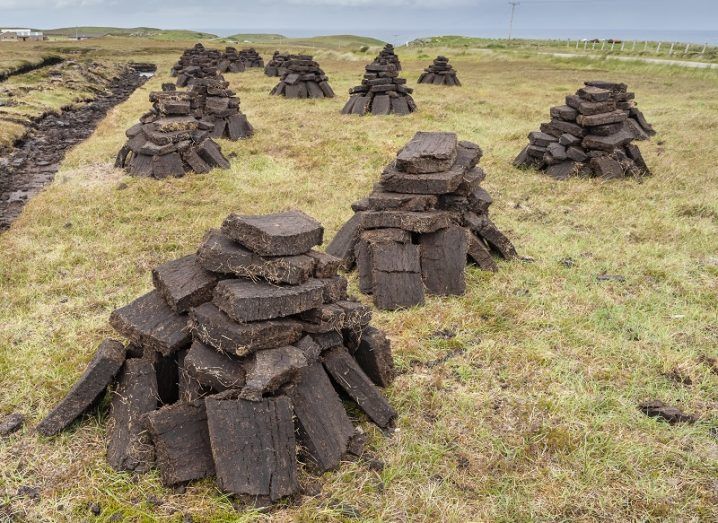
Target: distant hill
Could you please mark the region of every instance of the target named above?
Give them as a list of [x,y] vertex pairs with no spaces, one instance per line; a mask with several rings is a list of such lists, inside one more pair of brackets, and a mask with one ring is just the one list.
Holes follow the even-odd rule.
[[226,40],[233,40],[241,42],[254,43],[271,43],[287,39],[287,37],[283,35],[277,34],[245,34],[241,33],[225,37]]
[[76,35],[96,38],[110,36],[148,38],[168,40],[209,39],[218,37],[214,34],[185,30],[171,30],[145,27],[127,28],[105,27],[98,27],[90,26],[88,27],[72,27],[43,30],[44,33],[51,36],[56,36],[75,37]]
[[319,45],[340,48],[345,48],[367,46],[382,46],[386,43],[374,38],[351,35],[332,35],[301,38],[289,38],[285,36],[277,34],[237,34],[225,38],[224,40],[230,40],[242,43],[246,43],[269,44],[273,43],[285,45],[312,46]]

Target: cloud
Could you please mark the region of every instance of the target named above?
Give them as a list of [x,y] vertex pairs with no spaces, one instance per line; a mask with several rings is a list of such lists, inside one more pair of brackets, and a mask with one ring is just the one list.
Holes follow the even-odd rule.
[[267,3],[284,3],[296,5],[330,6],[341,7],[363,7],[370,6],[393,7],[420,8],[426,8],[439,9],[448,7],[474,5],[478,2],[470,0],[273,0],[263,0]]
[[0,0],[0,9],[15,9],[54,8],[59,9],[75,7],[84,7],[113,3],[106,0]]

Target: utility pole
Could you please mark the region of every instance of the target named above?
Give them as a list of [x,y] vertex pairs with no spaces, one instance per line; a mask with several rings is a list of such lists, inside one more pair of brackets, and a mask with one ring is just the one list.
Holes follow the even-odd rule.
[[516,6],[521,4],[517,1],[510,1],[508,2],[511,6],[511,13],[508,39],[511,40],[512,38],[512,29],[515,11]]

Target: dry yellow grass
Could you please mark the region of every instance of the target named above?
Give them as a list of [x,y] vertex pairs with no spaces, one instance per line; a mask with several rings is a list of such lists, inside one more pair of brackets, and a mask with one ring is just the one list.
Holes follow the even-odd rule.
[[[0,414],[20,410],[30,417],[29,427],[0,443],[0,501],[27,521],[94,521],[86,503],[97,502],[103,509],[98,521],[179,521],[188,513],[197,521],[576,521],[715,521],[718,517],[717,375],[700,358],[718,355],[718,135],[718,85],[715,74],[632,64],[552,61],[541,57],[446,51],[465,86],[459,89],[419,86],[415,93],[420,112],[405,118],[342,117],[339,113],[347,90],[361,79],[363,63],[325,52],[321,61],[339,97],[330,101],[291,101],[267,96],[275,80],[256,70],[228,77],[241,97],[243,109],[258,132],[249,142],[221,143],[232,169],[165,181],[131,179],[109,167],[126,130],[148,106],[147,93],[168,78],[157,77],[109,114],[94,135],[69,154],[54,184],[33,200],[13,227],[0,238]],[[430,298],[424,308],[393,313],[375,312],[375,323],[390,334],[400,375],[387,394],[400,414],[397,434],[387,439],[368,423],[371,453],[386,466],[377,472],[360,460],[318,478],[302,475],[303,484],[320,492],[264,514],[234,508],[210,480],[191,485],[183,495],[162,488],[155,473],[137,477],[113,472],[105,462],[102,413],[93,415],[56,439],[39,438],[30,429],[75,381],[103,337],[113,334],[106,321],[109,313],[151,287],[149,269],[161,262],[194,250],[204,232],[232,211],[256,213],[299,207],[323,222],[329,238],[351,214],[350,203],[368,192],[383,167],[416,130],[452,130],[484,147],[485,186],[495,199],[492,217],[531,261],[502,262],[496,275],[468,269],[468,294],[454,298]],[[643,181],[607,182],[581,179],[558,183],[540,174],[516,170],[510,163],[549,110],[588,78],[626,81],[660,135],[641,146],[655,175]],[[642,416],[635,405],[654,396],[702,417],[696,425],[672,427]],[[400,53],[411,86],[427,60],[412,49]],[[153,58],[166,70],[176,56],[159,45]],[[680,385],[665,376],[676,367],[691,377],[692,385]],[[39,501],[16,495],[21,486],[40,487]],[[624,275],[626,282],[596,282],[600,273]],[[437,334],[444,329],[457,333],[449,340]]]

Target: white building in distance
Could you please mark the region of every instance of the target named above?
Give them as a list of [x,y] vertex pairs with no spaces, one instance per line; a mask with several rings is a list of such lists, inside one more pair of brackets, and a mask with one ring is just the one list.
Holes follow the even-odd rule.
[[22,28],[0,28],[0,41],[40,41],[45,39],[44,34],[38,31],[34,31],[30,29]]

